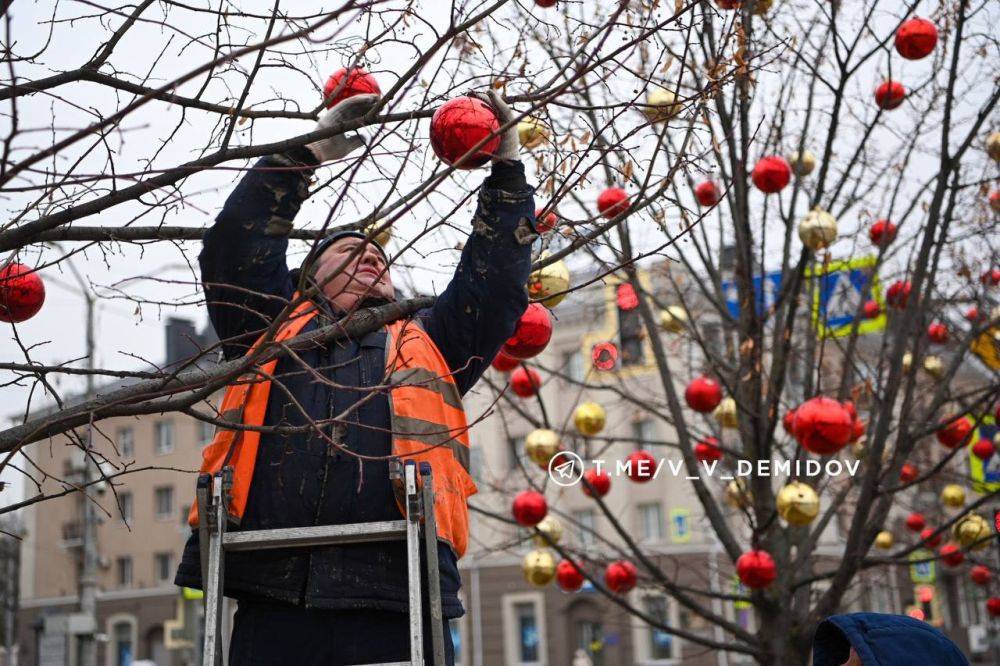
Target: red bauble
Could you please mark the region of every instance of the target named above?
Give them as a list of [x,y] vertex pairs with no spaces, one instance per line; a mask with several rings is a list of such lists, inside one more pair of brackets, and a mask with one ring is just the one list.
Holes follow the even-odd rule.
[[780,191],[790,182],[791,174],[791,168],[787,161],[781,156],[768,156],[760,159],[754,167],[751,175],[753,183],[757,188],[766,193],[775,193]]
[[616,299],[617,305],[621,310],[628,311],[635,309],[639,304],[638,298],[633,286],[629,283],[622,283],[616,289]]
[[526,490],[518,494],[515,498],[512,505],[512,513],[514,518],[517,523],[523,526],[532,526],[536,525],[544,519],[547,514],[547,503],[544,495],[536,491]]
[[901,468],[899,476],[901,483],[910,483],[916,480],[919,475],[919,469],[914,465],[910,463],[905,463]]
[[970,571],[970,578],[976,585],[984,586],[988,585],[992,578],[992,574],[989,568],[983,565],[974,565]]
[[605,574],[605,584],[611,591],[617,594],[625,594],[630,591],[635,587],[637,580],[637,571],[634,565],[625,560],[619,560],[609,564],[606,569]]
[[[472,169],[488,163],[501,142],[501,137],[496,133],[500,124],[491,106],[480,99],[465,96],[451,99],[437,109],[431,119],[430,132],[430,142],[435,153],[443,162],[461,169]],[[491,135],[474,153],[466,156],[472,148]]]
[[532,397],[536,394],[541,384],[541,378],[539,374],[536,370],[521,365],[512,372],[510,376],[510,385],[515,394],[523,398]]
[[978,321],[981,318],[979,309],[975,306],[970,306],[967,310],[964,316],[967,321],[974,322]]
[[964,554],[956,544],[948,543],[940,547],[938,552],[941,560],[945,565],[953,567],[961,565],[964,560]]
[[895,47],[898,53],[903,57],[910,60],[917,60],[925,57],[933,51],[937,42],[938,34],[936,26],[931,22],[922,18],[915,17],[903,22],[897,30],[895,38]]
[[381,96],[381,90],[375,78],[363,68],[341,68],[332,74],[327,80],[323,89],[323,93],[327,109],[331,108],[341,101],[350,97],[363,94],[373,94]]
[[803,448],[812,453],[819,455],[831,455],[845,446],[851,440],[853,420],[849,411],[838,401],[821,396],[810,399],[796,408],[793,426],[795,437]]
[[865,302],[863,308],[863,314],[866,319],[873,319],[877,317],[881,314],[881,307],[879,303],[873,299]]
[[656,469],[656,460],[649,452],[642,450],[637,450],[630,454],[626,459],[628,472],[628,477],[633,481],[639,483],[644,483],[652,480]]
[[973,445],[972,450],[972,454],[984,461],[989,459],[995,452],[994,444],[990,439],[982,438]]
[[609,187],[601,192],[597,199],[597,207],[600,213],[606,218],[611,219],[622,213],[628,209],[628,195],[622,188],[616,187]]
[[888,289],[886,293],[886,301],[891,306],[901,310],[905,308],[912,290],[912,284],[908,281],[895,281]]
[[923,529],[920,535],[921,541],[931,548],[935,548],[941,543],[941,534],[935,534],[935,530],[929,527]]
[[697,443],[694,449],[694,455],[700,461],[705,462],[718,461],[723,457],[723,453],[719,446],[718,438],[713,437],[709,437]]
[[556,582],[560,589],[569,592],[573,592],[579,590],[585,581],[585,577],[575,563],[570,560],[563,559],[557,564],[556,571]]
[[494,369],[503,372],[509,372],[519,365],[520,361],[505,354],[501,348],[491,364]]
[[551,339],[553,328],[551,316],[548,310],[539,303],[530,303],[518,321],[514,333],[503,345],[501,352],[512,358],[523,360],[534,357],[543,351]]
[[973,429],[973,424],[967,417],[963,416],[958,418],[948,417],[942,420],[943,427],[939,428],[936,433],[936,437],[941,444],[947,448],[952,449],[956,448],[964,443]]
[[717,204],[721,197],[718,186],[714,181],[708,180],[699,183],[695,188],[694,192],[696,199],[700,206],[709,207]]
[[11,323],[19,323],[31,318],[41,309],[45,299],[45,291],[44,284],[36,271],[20,263],[10,263],[0,271],[0,321]]
[[790,408],[785,414],[782,419],[782,424],[784,429],[787,434],[794,436],[794,424],[795,410]]
[[987,613],[992,617],[1000,617],[1000,597],[991,597],[986,600],[986,605]]
[[991,209],[996,212],[1000,212],[1000,190],[995,190],[990,193],[988,198]]
[[771,555],[763,550],[756,549],[744,553],[737,559],[736,566],[737,575],[744,585],[752,589],[761,589],[766,587],[775,580],[777,572],[775,563]]
[[535,0],[535,4],[540,7],[547,8],[553,7],[557,4],[557,0]]
[[986,286],[995,286],[1000,284],[1000,268],[993,268],[984,272],[981,276],[981,283]]
[[546,233],[556,227],[558,223],[558,217],[553,211],[545,212],[545,208],[540,208],[535,211],[536,223],[536,228],[539,233]]
[[591,468],[584,473],[583,477],[592,488],[588,488],[587,485],[581,484],[584,494],[591,497],[604,497],[610,490],[612,481],[610,475],[604,470],[599,471],[595,468]]
[[701,376],[692,380],[685,389],[685,400],[690,408],[700,413],[707,413],[713,411],[720,403],[722,399],[722,389],[718,382],[706,376]]
[[906,96],[906,90],[902,84],[896,81],[890,80],[886,80],[875,89],[875,99],[878,106],[885,110],[891,110],[899,107],[903,102]]
[[947,327],[944,323],[936,322],[929,325],[927,331],[928,338],[932,343],[939,344],[945,344],[949,338],[949,332]]
[[872,224],[869,233],[872,243],[880,247],[884,247],[889,245],[895,240],[897,233],[897,228],[895,224],[885,219],[881,219]]
[[914,512],[908,515],[905,522],[907,528],[914,532],[920,532],[926,525],[926,520],[922,513]]
[[608,342],[604,342],[593,345],[591,353],[592,357],[592,364],[599,370],[610,370],[614,368],[618,359],[618,348],[614,343]]

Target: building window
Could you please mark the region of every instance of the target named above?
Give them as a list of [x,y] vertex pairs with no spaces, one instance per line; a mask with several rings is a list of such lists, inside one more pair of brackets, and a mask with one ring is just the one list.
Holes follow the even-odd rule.
[[164,455],[174,452],[174,434],[173,423],[169,421],[159,421],[154,424],[154,453],[157,455]]
[[121,518],[123,522],[128,523],[133,520],[134,507],[133,494],[129,491],[118,492],[118,499],[120,507]]
[[658,502],[638,504],[638,510],[640,526],[640,532],[642,540],[646,542],[659,542],[663,540],[663,524],[661,504]]
[[[638,660],[642,663],[649,664],[671,662],[680,656],[680,647],[678,639],[671,634],[657,627],[640,623],[635,636]],[[670,605],[667,598],[662,595],[646,595],[641,598],[641,606],[646,613],[658,623],[667,626],[671,625],[670,610]]]
[[506,663],[513,666],[541,666],[546,663],[545,624],[542,593],[536,592],[506,594],[502,598]]
[[463,662],[463,649],[460,619],[450,619],[448,623],[449,630],[454,649],[454,662],[455,666],[460,666]]
[[132,585],[133,579],[133,562],[131,556],[121,556],[116,559],[117,582],[119,587],[128,587]]
[[137,642],[137,625],[134,617],[130,615],[116,614],[109,618],[107,624],[108,629],[107,633],[110,639],[105,662],[108,666],[129,666],[134,662]]
[[213,441],[215,434],[215,425],[211,423],[203,421],[199,421],[199,438],[202,446],[206,446]]
[[578,532],[578,541],[581,548],[586,549],[592,548],[596,543],[596,539],[594,530],[595,524],[595,515],[594,510],[590,509],[576,510],[572,514],[574,522],[577,526]]
[[636,440],[635,445],[636,449],[648,448],[648,444],[656,441],[656,429],[655,424],[651,419],[643,418],[632,422],[632,437]]
[[620,364],[624,367],[644,364],[644,341],[645,333],[638,307],[628,310],[624,310],[618,306]]
[[154,555],[154,570],[157,582],[167,582],[173,579],[173,554],[168,552],[166,553],[158,553]]
[[573,350],[562,353],[562,373],[570,380],[574,382],[583,382],[585,377],[584,371],[583,354],[578,348]]
[[159,487],[154,489],[154,502],[156,518],[161,520],[166,519],[173,519],[174,513],[174,497],[173,488],[169,486]]
[[135,455],[134,444],[134,429],[131,427],[122,427],[117,430],[116,435],[116,446],[121,457],[125,461],[134,460]]
[[585,620],[576,621],[576,642],[577,648],[583,650],[594,666],[602,666],[604,653],[603,649],[604,645],[603,640],[603,628],[600,622]]

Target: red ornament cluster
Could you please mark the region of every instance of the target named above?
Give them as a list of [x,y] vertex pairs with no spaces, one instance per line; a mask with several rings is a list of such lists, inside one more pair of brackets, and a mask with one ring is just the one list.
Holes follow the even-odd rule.
[[907,516],[905,523],[908,529],[914,532],[920,532],[926,527],[926,520],[922,513],[914,512]]
[[326,108],[329,109],[345,99],[358,95],[367,94],[373,94],[381,96],[381,90],[374,76],[362,68],[341,68],[330,75],[323,88],[323,94],[326,101]]
[[910,463],[905,463],[901,468],[899,476],[901,483],[910,483],[916,480],[919,476],[919,468]]
[[536,223],[536,230],[540,233],[547,233],[556,227],[558,223],[558,217],[555,212],[549,211],[546,212],[544,208],[540,208],[535,211]]
[[791,178],[791,168],[788,162],[782,156],[768,156],[760,159],[753,168],[751,175],[754,185],[764,193],[777,193],[787,186]]
[[928,325],[927,334],[930,341],[935,344],[946,344],[949,338],[949,332],[947,326],[944,324],[939,322],[935,322]]
[[863,314],[866,319],[875,319],[881,314],[882,310],[881,306],[876,300],[870,299],[863,304]]
[[518,397],[527,398],[536,395],[541,383],[541,378],[538,372],[531,368],[521,365],[514,370],[510,376],[510,382],[511,388]]
[[656,460],[650,453],[644,450],[638,450],[633,452],[626,458],[627,472],[628,477],[634,482],[639,483],[645,483],[653,479],[653,476],[656,470]]
[[721,197],[721,194],[717,185],[714,181],[707,180],[699,183],[694,190],[695,197],[699,205],[703,207],[710,207],[718,203]]
[[930,54],[937,45],[938,33],[936,26],[930,21],[919,17],[914,17],[903,22],[898,29],[895,36],[895,48],[902,57],[911,60],[919,60]]
[[694,454],[697,459],[702,462],[711,462],[720,460],[723,456],[723,452],[719,446],[719,442],[717,438],[713,437],[708,437],[697,443],[694,448]]
[[[438,108],[432,116],[430,128],[430,143],[436,155],[447,164],[462,169],[474,169],[489,162],[500,143],[501,136],[497,134],[500,124],[491,106],[479,99],[467,96],[451,99]],[[471,149],[485,140],[484,144],[470,154]]]
[[766,587],[774,581],[777,574],[775,562],[770,554],[763,550],[755,549],[744,553],[737,559],[736,566],[737,575],[744,585],[752,589],[761,589]]
[[892,110],[901,106],[906,96],[906,89],[902,84],[896,81],[889,79],[880,84],[875,90],[875,96],[876,104],[884,110]]
[[583,475],[583,480],[587,482],[581,486],[585,495],[592,497],[604,497],[610,490],[612,481],[610,474],[603,470],[599,470],[595,468],[590,468]]
[[871,227],[868,233],[873,244],[879,247],[885,247],[892,243],[895,239],[897,234],[897,226],[888,220],[884,219],[878,219]]
[[685,389],[685,399],[689,407],[693,410],[700,413],[707,413],[713,411],[720,403],[722,399],[722,389],[718,382],[706,376],[700,376],[691,381]]
[[512,505],[512,513],[514,518],[517,523],[523,526],[535,526],[544,519],[547,514],[547,503],[544,495],[536,491],[526,490],[518,494],[515,498]]
[[534,357],[543,351],[551,339],[553,328],[551,316],[548,310],[539,303],[530,303],[520,318],[513,334],[502,347],[501,352],[510,358],[522,360]]
[[927,527],[922,530],[920,534],[921,541],[931,548],[936,548],[941,542],[941,534],[936,534],[934,528]]
[[575,563],[570,560],[561,560],[556,567],[556,583],[563,591],[572,592],[579,590],[585,581],[585,578],[580,568]]
[[635,566],[626,560],[619,560],[609,564],[605,571],[605,584],[611,591],[617,594],[625,594],[630,591],[635,587],[637,580],[637,570]]
[[502,349],[501,349],[490,365],[499,372],[509,372],[518,366],[520,362],[519,359],[511,357],[504,353]]
[[967,417],[963,416],[957,418],[949,417],[941,421],[944,425],[937,430],[936,435],[939,442],[947,448],[953,449],[964,444],[971,433],[973,429],[973,424]]
[[792,426],[794,436],[802,447],[812,453],[819,455],[830,455],[840,450],[851,441],[855,429],[856,413],[852,417],[853,405],[849,408],[834,399],[818,396],[807,401],[796,408]]
[[628,195],[622,188],[616,187],[611,187],[602,191],[597,198],[597,208],[601,215],[610,220],[628,209]]
[[971,453],[981,460],[986,461],[995,454],[995,448],[993,442],[987,438],[982,438],[973,445]]
[[910,282],[901,280],[893,283],[888,289],[886,293],[886,300],[889,305],[900,310],[905,309],[912,290],[912,286]]
[[962,564],[964,560],[964,554],[956,544],[948,543],[940,547],[938,552],[941,559],[944,564],[951,567],[956,567]]
[[36,271],[20,263],[10,263],[0,271],[0,321],[11,323],[19,323],[31,318],[41,309],[45,299],[45,290],[43,282]]

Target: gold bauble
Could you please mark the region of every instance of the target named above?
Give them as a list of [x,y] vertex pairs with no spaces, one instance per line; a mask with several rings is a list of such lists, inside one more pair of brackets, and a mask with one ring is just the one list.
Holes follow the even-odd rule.
[[684,330],[688,321],[687,311],[681,306],[677,305],[671,305],[660,312],[660,327],[666,331],[673,333],[678,333]]
[[540,467],[547,468],[550,460],[560,449],[560,442],[557,433],[549,429],[536,429],[527,435],[525,442],[525,451],[529,458],[533,461]]
[[724,501],[730,506],[743,509],[748,508],[754,499],[751,491],[748,487],[744,477],[739,477],[729,482],[726,486],[724,494]]
[[[550,514],[536,525],[539,532],[548,536],[552,544],[559,543],[563,534],[563,529],[561,524],[558,519]],[[533,539],[534,543],[540,546],[549,546],[550,542],[548,541],[539,534],[534,534]]]
[[606,423],[606,413],[604,409],[600,404],[593,402],[581,403],[574,411],[574,423],[578,431],[585,436],[593,436],[602,431]]
[[[391,226],[389,226],[374,235],[373,240],[381,246],[385,248],[392,238]],[[373,233],[377,229],[381,227],[385,224],[384,220],[378,220],[365,227],[362,231],[367,235]]]
[[924,359],[923,366],[924,370],[934,378],[939,379],[943,377],[944,373],[944,367],[943,363],[939,357],[935,355],[929,355]]
[[529,552],[524,558],[522,562],[522,570],[525,580],[534,586],[541,587],[546,585],[554,578],[556,569],[556,561],[550,551],[543,549],[537,549]]
[[875,546],[881,549],[886,550],[892,548],[894,541],[894,537],[891,532],[883,530],[878,533],[875,539]]
[[973,550],[979,550],[986,547],[990,542],[991,531],[988,521],[978,514],[970,513],[960,519],[953,527],[953,535],[956,540],[963,547],[972,547]]
[[863,438],[855,442],[851,446],[851,452],[854,457],[858,459],[862,459],[865,458],[867,451],[866,444],[866,440]]
[[835,218],[825,211],[816,206],[799,224],[798,235],[805,246],[814,251],[827,247],[837,239],[837,222]]
[[996,161],[1000,161],[1000,132],[994,132],[986,139],[986,149],[989,156]]
[[913,363],[913,357],[911,352],[907,352],[903,354],[902,362],[902,366],[905,373],[909,373],[911,371]]
[[[529,297],[533,299],[541,299],[541,303],[551,309],[560,303],[567,296],[570,283],[570,276],[567,266],[561,259],[531,273],[527,285]],[[550,253],[543,253],[540,259],[545,259]],[[550,293],[558,295],[549,297]]]
[[528,117],[518,122],[517,127],[518,135],[521,146],[530,150],[540,145],[549,139],[549,131],[545,124],[537,119]]
[[729,428],[734,429],[738,427],[738,411],[735,399],[728,397],[721,401],[714,411],[714,415],[719,424],[724,428]]
[[751,13],[755,15],[764,15],[769,11],[773,4],[773,0],[758,0],[752,5]]
[[655,122],[662,122],[670,119],[676,116],[682,110],[682,105],[677,102],[677,97],[673,91],[661,87],[657,87],[648,94],[647,98],[645,112],[650,121]]
[[784,486],[778,493],[776,500],[778,514],[791,525],[802,526],[810,524],[816,517],[819,511],[819,497],[815,490],[807,484],[798,481],[794,481]]
[[807,176],[813,172],[816,166],[816,158],[810,151],[804,150],[800,158],[798,151],[792,152],[787,159],[793,171],[797,176],[802,177]]
[[947,484],[942,490],[940,498],[942,503],[947,507],[958,508],[963,507],[966,501],[966,496],[964,487],[958,484]]

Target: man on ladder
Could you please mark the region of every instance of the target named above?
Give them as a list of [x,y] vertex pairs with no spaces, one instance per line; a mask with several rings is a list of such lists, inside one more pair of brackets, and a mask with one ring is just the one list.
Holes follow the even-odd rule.
[[[390,480],[390,458],[431,463],[443,623],[465,613],[457,595],[461,584],[457,564],[468,542],[467,497],[477,491],[468,471],[469,443],[461,397],[478,381],[526,308],[531,244],[536,237],[533,196],[519,159],[516,126],[505,132],[481,191],[472,229],[452,280],[431,307],[361,337],[298,350],[257,368],[228,387],[218,418],[243,427],[219,430],[205,450],[202,471],[216,474],[225,467],[232,470],[231,494],[225,500],[230,532],[401,520],[404,497]],[[280,323],[273,338],[280,341],[344,320],[356,309],[385,304],[395,299],[388,258],[380,246],[358,231],[336,231],[318,243],[302,266],[312,283],[286,267],[287,234],[308,190],[309,179],[319,163],[343,158],[365,145],[361,137],[341,135],[260,160],[238,185],[207,234],[199,259],[210,317],[228,359],[244,355],[305,284],[321,285],[322,295],[300,305]],[[356,664],[407,661],[410,657],[406,544],[402,541],[228,552],[224,559],[224,595],[238,600],[229,652],[229,664]],[[174,581],[180,586],[202,588],[198,529],[193,530]],[[378,100],[374,95],[359,95],[340,102],[319,121],[319,128],[364,116]],[[503,125],[514,115],[492,90],[488,98]],[[450,632],[444,626],[446,664],[454,663]],[[424,628],[425,655],[432,654],[429,629]],[[201,518],[194,503],[189,523],[196,528]]]

